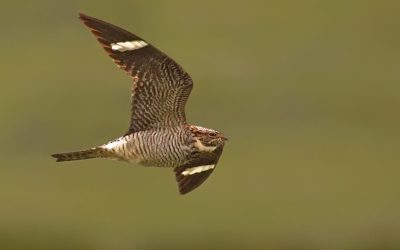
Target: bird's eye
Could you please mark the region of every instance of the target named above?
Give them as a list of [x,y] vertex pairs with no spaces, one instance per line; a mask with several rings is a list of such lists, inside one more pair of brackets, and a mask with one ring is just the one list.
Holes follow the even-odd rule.
[[216,133],[212,132],[208,134],[211,136],[214,137],[216,136]]

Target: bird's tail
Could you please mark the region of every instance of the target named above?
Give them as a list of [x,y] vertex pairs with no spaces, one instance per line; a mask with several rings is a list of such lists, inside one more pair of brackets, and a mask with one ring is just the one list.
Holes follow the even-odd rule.
[[57,163],[58,162],[65,161],[70,161],[87,159],[108,157],[109,153],[109,152],[106,151],[106,149],[100,147],[96,147],[86,150],[73,152],[53,154],[52,157],[56,158]]

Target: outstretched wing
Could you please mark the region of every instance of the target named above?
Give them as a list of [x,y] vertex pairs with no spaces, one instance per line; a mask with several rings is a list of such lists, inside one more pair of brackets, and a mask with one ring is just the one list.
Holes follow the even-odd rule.
[[119,67],[125,70],[133,78],[132,95],[132,115],[130,128],[128,133],[159,127],[175,126],[186,123],[185,113],[184,108],[193,86],[192,79],[176,62],[141,38],[125,30],[113,25],[95,18],[80,13],[79,17],[95,36],[104,49]]
[[187,163],[181,166],[174,169],[179,190],[180,194],[185,194],[193,190],[199,186],[208,178],[215,168],[222,153],[224,147],[220,147],[212,152],[203,152],[196,155]]

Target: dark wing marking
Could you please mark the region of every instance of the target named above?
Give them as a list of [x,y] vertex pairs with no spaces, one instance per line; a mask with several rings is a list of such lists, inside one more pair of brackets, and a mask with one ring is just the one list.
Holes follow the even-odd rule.
[[[199,186],[208,178],[215,168],[222,153],[224,147],[220,147],[213,152],[203,152],[193,157],[194,158],[184,165],[181,166],[174,169],[177,182],[180,194],[185,194],[190,192]],[[181,174],[187,169],[199,166],[204,166],[207,165],[215,165],[214,168],[198,173],[187,175]]]
[[[132,95],[132,111],[131,124],[128,133],[159,127],[174,126],[186,123],[185,112],[185,105],[192,89],[193,83],[191,78],[176,62],[141,38],[127,31],[116,26],[95,18],[80,13],[79,17],[95,36],[104,49],[119,67],[125,70],[133,78]],[[113,50],[111,44],[132,41],[141,41],[146,42],[146,46],[138,49],[123,51]]]

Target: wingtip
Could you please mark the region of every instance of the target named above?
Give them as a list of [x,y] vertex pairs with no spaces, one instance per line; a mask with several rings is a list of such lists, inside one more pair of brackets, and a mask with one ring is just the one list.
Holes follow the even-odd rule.
[[59,162],[60,160],[60,154],[51,154],[51,157],[55,158],[56,162]]
[[185,190],[181,190],[180,188],[179,193],[181,195],[186,195],[188,192],[189,194],[189,192]]
[[79,18],[82,22],[86,22],[92,19],[93,19],[93,18],[81,12],[79,12],[78,15],[78,20]]

